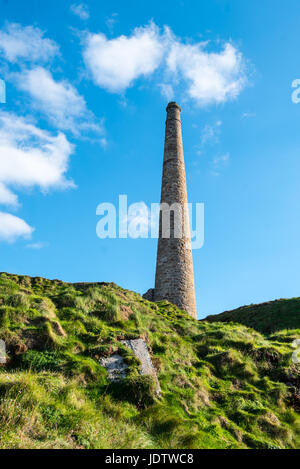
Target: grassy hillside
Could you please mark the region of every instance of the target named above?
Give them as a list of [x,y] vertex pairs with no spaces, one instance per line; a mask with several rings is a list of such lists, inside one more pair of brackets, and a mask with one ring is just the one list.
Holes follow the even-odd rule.
[[[300,368],[291,361],[291,342],[300,336],[300,330],[281,331],[267,337],[240,324],[197,322],[175,307],[166,302],[155,304],[142,299],[139,295],[112,284],[67,284],[59,281],[0,274],[0,338],[6,341],[10,359],[8,364],[0,369],[0,448],[300,448]],[[139,362],[119,340],[140,337],[146,340],[159,377],[162,393],[161,399],[155,397],[152,378],[139,376]],[[129,365],[129,374],[122,383],[110,384],[107,379],[107,372],[99,363],[100,358],[118,351]]]
[[268,334],[285,329],[295,329],[300,328],[300,298],[294,298],[292,299],[282,299],[255,305],[244,306],[234,310],[225,312],[217,315],[207,317],[204,321],[213,322],[233,322],[242,324],[248,327],[251,327],[260,332],[266,334]]

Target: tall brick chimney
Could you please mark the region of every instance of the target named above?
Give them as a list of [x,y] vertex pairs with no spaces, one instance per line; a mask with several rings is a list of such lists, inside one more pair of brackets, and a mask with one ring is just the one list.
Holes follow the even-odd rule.
[[[188,219],[188,215],[184,209],[184,204],[187,204],[187,197],[186,180],[180,116],[181,110],[180,106],[174,102],[170,102],[167,107],[167,115],[165,135],[165,142],[161,199],[161,204],[165,203],[170,206],[175,203],[179,204],[182,209],[181,213],[182,227],[184,226],[184,215],[188,229],[182,231],[182,236],[178,238],[178,232],[174,231],[174,214],[171,210],[170,237],[163,237],[162,224],[165,208],[161,205],[159,234],[156,271],[155,288],[152,294],[154,301],[167,300],[189,313],[192,317],[197,318],[194,283],[193,260],[192,256],[191,243]],[[165,213],[166,217],[169,215]]]

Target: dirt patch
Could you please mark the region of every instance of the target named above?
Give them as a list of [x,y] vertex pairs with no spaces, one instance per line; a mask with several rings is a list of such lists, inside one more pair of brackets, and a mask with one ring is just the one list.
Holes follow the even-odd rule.
[[129,318],[133,313],[133,312],[130,306],[127,306],[123,304],[121,304],[120,307],[120,315],[122,320],[128,320]]

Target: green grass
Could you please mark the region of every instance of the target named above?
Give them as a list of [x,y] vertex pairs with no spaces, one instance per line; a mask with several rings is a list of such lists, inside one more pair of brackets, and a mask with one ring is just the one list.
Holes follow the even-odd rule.
[[244,306],[237,309],[212,316],[208,316],[205,320],[211,322],[232,322],[239,323],[252,328],[264,334],[268,334],[285,329],[296,329],[300,328],[300,298],[294,298],[290,299],[282,299],[255,305]]
[[[267,319],[256,316],[256,322],[265,328],[262,333],[238,323],[195,321],[184,312],[166,302],[156,304],[146,301],[137,294],[123,289],[114,284],[67,284],[59,281],[5,274],[0,274],[0,338],[6,341],[9,357],[8,365],[0,367],[0,448],[189,448],[300,448],[300,366],[291,364],[292,341],[300,336],[300,325],[296,315],[288,330],[267,329]],[[162,391],[161,399],[155,395],[153,379],[139,375],[140,364],[131,351],[122,344],[123,339],[140,337],[146,340],[158,375]],[[107,379],[107,372],[100,364],[100,358],[118,352],[129,365],[127,378],[121,383],[110,383]]]

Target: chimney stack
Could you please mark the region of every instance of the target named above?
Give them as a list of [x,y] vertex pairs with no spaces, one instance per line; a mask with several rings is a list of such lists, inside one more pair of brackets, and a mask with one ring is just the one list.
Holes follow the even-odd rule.
[[[180,106],[175,102],[170,102],[167,107],[167,115],[165,135],[165,142],[161,198],[160,222],[157,257],[155,287],[153,294],[154,301],[167,300],[189,313],[192,317],[197,318],[194,283],[193,261],[192,254],[188,214],[186,210],[188,201],[187,196],[186,180],[181,127]],[[177,203],[181,210],[179,217],[181,222],[182,232],[181,236],[176,235],[176,219],[178,222],[175,211],[169,211],[165,203],[170,207]],[[170,219],[170,237],[163,237],[165,224],[163,220]]]

